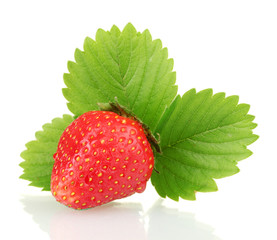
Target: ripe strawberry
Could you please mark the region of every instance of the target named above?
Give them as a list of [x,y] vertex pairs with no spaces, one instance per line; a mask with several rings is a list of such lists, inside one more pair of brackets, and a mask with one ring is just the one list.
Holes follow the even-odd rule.
[[53,168],[51,179],[51,191],[57,201],[70,207],[77,209],[83,209],[97,206],[118,199],[132,195],[136,192],[140,193],[144,191],[153,169],[154,161],[153,152],[140,123],[136,121],[117,115],[116,113],[104,111],[91,111],[82,115],[70,124],[63,133],[59,142],[57,151],[54,155],[55,162]]

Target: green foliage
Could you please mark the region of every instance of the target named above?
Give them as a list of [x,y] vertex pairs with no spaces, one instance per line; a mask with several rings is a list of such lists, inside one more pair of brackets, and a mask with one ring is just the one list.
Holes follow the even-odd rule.
[[35,133],[36,140],[28,142],[26,145],[27,149],[22,152],[21,156],[25,161],[21,162],[20,165],[24,170],[24,173],[20,177],[20,178],[31,181],[30,186],[40,187],[49,192],[50,188],[50,183],[52,170],[54,162],[53,155],[57,149],[58,142],[62,133],[65,129],[74,119],[69,115],[64,115],[63,118],[56,118],[52,120],[52,123],[48,123],[42,126],[43,131],[39,131]]
[[176,77],[175,72],[172,72],[173,66],[173,60],[168,58],[168,52],[166,48],[162,48],[162,44],[160,40],[153,40],[148,30],[140,34],[129,22],[122,32],[114,25],[109,32],[101,29],[97,31],[95,41],[90,38],[86,38],[84,44],[84,51],[77,49],[75,52],[75,62],[68,62],[68,67],[69,73],[64,75],[64,81],[67,86],[63,91],[65,98],[69,101],[68,106],[69,110],[74,114],[78,116],[90,110],[95,110],[99,109],[97,103],[114,102],[116,97],[119,104],[126,107],[154,132],[159,121],[165,109],[172,101],[176,95],[177,91],[177,87],[175,84]]
[[[258,138],[252,131],[257,126],[253,122],[254,116],[248,114],[249,104],[238,104],[238,96],[225,97],[224,93],[213,94],[211,88],[197,93],[193,88],[182,96],[177,95],[176,76],[173,70],[173,60],[168,58],[167,48],[163,48],[160,40],[153,41],[148,29],[141,33],[137,31],[131,24],[127,24],[122,32],[114,25],[109,32],[99,29],[96,34],[96,39],[86,38],[83,51],[76,49],[75,54],[75,62],[68,62],[69,73],[64,74],[64,81],[67,87],[63,89],[63,93],[68,102],[68,108],[74,114],[75,118],[88,111],[99,109],[98,103],[107,103],[115,101],[133,114],[149,128],[155,136],[160,136],[160,143],[161,153],[155,152],[155,170],[150,178],[160,196],[177,200],[181,197],[185,199],[194,200],[196,191],[204,192],[217,191],[217,186],[214,179],[230,176],[240,171],[237,166],[238,161],[249,157],[252,153],[246,147]],[[56,151],[59,139],[65,128],[75,119],[71,116],[65,114],[62,118],[55,118],[52,122],[43,126],[43,131],[36,132],[36,140],[26,144],[27,150],[23,151],[21,157],[25,160],[19,165],[25,170],[21,178],[31,181],[30,185],[43,188],[43,190],[50,190],[50,180],[54,161],[53,155]]]
[[245,104],[238,104],[238,96],[231,96],[226,98],[224,93],[213,94],[211,88],[197,93],[194,88],[183,95],[183,97],[178,96],[172,104],[166,111],[157,128],[161,138],[160,146],[163,154],[156,153],[155,160],[155,167],[158,172],[153,172],[151,180],[157,191],[163,197],[169,197],[177,201],[179,197],[192,200],[195,199],[195,191],[206,192],[218,190],[214,179],[230,176],[238,172],[237,162],[250,156],[252,152],[246,148],[248,145],[254,142],[258,137],[251,132],[257,126],[253,121],[254,117],[247,114],[249,110],[249,105]]

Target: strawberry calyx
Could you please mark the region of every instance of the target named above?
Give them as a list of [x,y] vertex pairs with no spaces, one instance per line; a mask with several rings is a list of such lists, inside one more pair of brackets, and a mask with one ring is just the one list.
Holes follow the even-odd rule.
[[[159,153],[163,153],[161,151],[160,145],[159,147],[160,140],[155,137],[152,133],[149,127],[145,124],[136,116],[129,110],[118,103],[117,98],[115,98],[115,102],[103,103],[98,103],[100,110],[105,111],[110,111],[115,113],[119,115],[136,121],[140,123],[148,140],[152,147],[153,148]],[[156,135],[159,137],[159,134]]]

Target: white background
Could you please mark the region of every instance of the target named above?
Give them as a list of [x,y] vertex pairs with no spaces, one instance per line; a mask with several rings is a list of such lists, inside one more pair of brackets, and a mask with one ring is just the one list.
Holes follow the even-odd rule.
[[[277,200],[276,187],[277,183],[276,130],[277,116],[276,112],[277,44],[277,8],[276,1],[234,0],[176,1],[172,0],[162,1],[130,1],[73,1],[14,1],[0,2],[0,52],[1,162],[1,232],[0,239],[119,239],[123,240],[204,239],[242,240],[247,239],[277,239]],[[22,170],[18,165],[21,161],[20,152],[24,150],[25,143],[34,139],[34,134],[45,123],[68,112],[61,90],[63,86],[63,73],[67,71],[67,60],[74,60],[74,48],[81,48],[86,35],[93,38],[98,27],[108,31],[115,23],[121,30],[129,21],[141,32],[148,27],[154,39],[160,38],[169,51],[169,57],[174,59],[180,94],[192,88],[201,89],[213,88],[215,92],[226,92],[227,96],[235,94],[240,96],[240,102],[251,104],[250,113],[256,116],[255,122],[259,124],[255,131],[261,138],[249,148],[255,153],[249,158],[239,163],[241,172],[234,176],[217,181],[219,189],[216,193],[197,193],[197,201],[183,201],[175,202],[169,199],[161,200],[149,182],[144,194],[137,194],[129,198],[86,211],[75,211],[58,204],[50,194],[28,186],[28,182],[17,178],[22,174]]]

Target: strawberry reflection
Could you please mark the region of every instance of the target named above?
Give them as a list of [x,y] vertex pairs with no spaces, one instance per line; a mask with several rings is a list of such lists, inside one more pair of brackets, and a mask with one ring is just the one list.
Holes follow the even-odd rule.
[[135,203],[127,203],[122,204],[114,202],[96,208],[85,210],[74,210],[57,203],[51,196],[38,197],[30,196],[26,196],[21,200],[25,207],[25,211],[29,213],[33,216],[33,220],[38,223],[41,229],[49,234],[52,240],[60,239],[73,240],[80,239],[85,240],[90,239],[96,239],[131,240],[143,240],[147,239],[142,215],[142,208],[141,204]]
[[66,207],[53,200],[51,196],[25,196],[22,200],[25,210],[32,215],[35,222],[38,223],[41,229],[49,234],[52,240],[60,239],[73,240],[80,239],[85,240],[89,239],[118,240],[153,240],[172,239],[176,240],[181,239],[200,240],[198,239],[213,240],[220,240],[213,233],[213,229],[208,225],[196,221],[194,214],[190,213],[181,212],[176,209],[168,208],[162,205],[162,200],[157,200],[148,211],[144,212],[141,203],[126,203],[114,202],[92,209],[77,211]]

